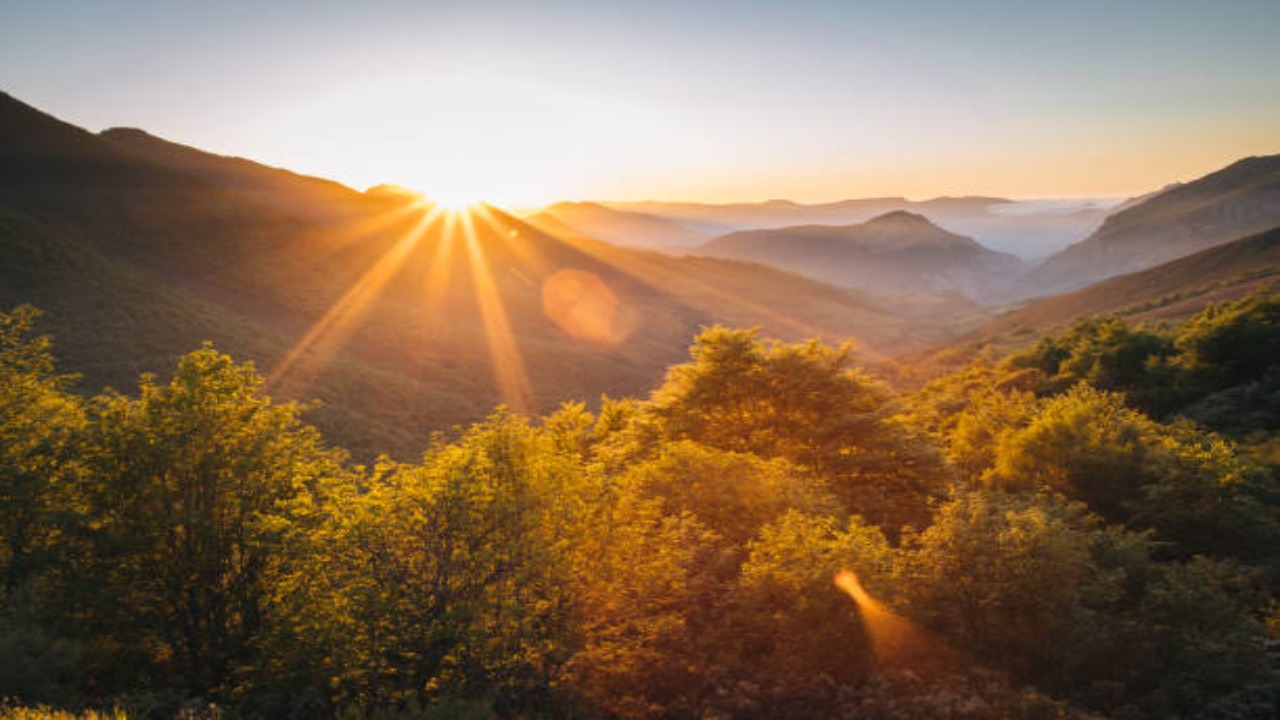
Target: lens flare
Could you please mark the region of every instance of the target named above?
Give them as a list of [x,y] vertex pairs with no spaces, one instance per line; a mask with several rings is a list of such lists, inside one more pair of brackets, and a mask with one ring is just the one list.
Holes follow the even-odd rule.
[[619,343],[625,336],[619,300],[610,288],[597,274],[579,269],[568,268],[557,271],[543,282],[542,291],[543,313],[562,330],[574,339],[612,345]]
[[854,572],[847,569],[843,569],[834,576],[834,585],[852,598],[859,611],[878,663],[886,669],[910,671],[922,677],[943,675],[954,671],[959,665],[955,651],[921,627],[894,612],[867,592]]

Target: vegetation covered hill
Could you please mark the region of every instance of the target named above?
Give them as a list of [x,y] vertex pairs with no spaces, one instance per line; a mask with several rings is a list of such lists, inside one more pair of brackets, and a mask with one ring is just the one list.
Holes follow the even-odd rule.
[[1045,294],[1073,290],[1111,276],[1138,271],[1233,240],[1280,226],[1280,155],[1246,158],[1200,179],[1172,187],[1109,217],[1093,235],[1050,258],[1029,273],[1024,282],[1026,294]]
[[453,216],[402,192],[357,193],[332,183],[178,146],[129,130],[94,136],[4,96],[0,103],[0,303],[34,303],[46,310],[45,327],[58,334],[67,368],[85,374],[84,387],[127,386],[140,371],[160,371],[205,340],[259,365],[281,397],[321,399],[316,423],[362,456],[384,451],[404,456],[420,451],[424,431],[474,421],[498,402],[533,411],[548,411],[564,400],[639,393],[654,386],[701,326],[719,322],[762,327],[779,338],[855,339],[868,354],[891,352],[943,339],[949,329],[925,325],[827,286],[758,265],[647,254],[589,240],[552,236],[492,208]]
[[843,226],[808,225],[767,230],[744,231],[722,236],[700,247],[698,252],[713,256],[748,259],[775,265],[834,285],[901,293],[924,293],[954,291],[972,297],[985,297],[994,286],[1017,274],[1022,265],[1014,255],[992,252],[971,239],[942,230],[923,216],[896,210],[860,224]]

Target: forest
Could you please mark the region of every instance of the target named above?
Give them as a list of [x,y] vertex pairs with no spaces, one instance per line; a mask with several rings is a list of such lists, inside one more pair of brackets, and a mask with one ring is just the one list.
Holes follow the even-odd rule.
[[1115,316],[1093,316],[1003,357],[982,356],[917,388],[894,389],[853,364],[850,346],[770,341],[753,330],[707,327],[648,398],[604,398],[592,409],[575,402],[539,418],[496,407],[485,421],[425,439],[420,460],[358,462],[304,421],[309,406],[272,401],[257,370],[206,345],[181,357],[166,378],[142,375],[134,389],[87,395],[57,369],[55,341],[39,333],[39,311],[23,305],[0,318],[0,717],[76,717],[91,710],[127,718],[940,718],[1272,718],[1280,707],[1280,644],[1280,295],[1264,291],[1210,308],[1175,326],[1132,325]]

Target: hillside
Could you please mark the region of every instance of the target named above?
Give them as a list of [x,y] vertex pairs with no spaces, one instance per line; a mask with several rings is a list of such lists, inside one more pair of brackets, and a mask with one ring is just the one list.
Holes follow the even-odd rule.
[[945,231],[920,215],[896,210],[860,224],[843,226],[812,225],[731,233],[699,247],[699,252],[711,256],[745,259],[771,264],[833,285],[899,293],[927,293],[955,291],[972,298],[986,298],[996,283],[1016,273],[1021,265],[1015,256],[988,250],[970,238]]
[[[219,349],[256,362],[278,396],[323,402],[311,418],[336,440],[360,453],[416,454],[431,431],[478,419],[497,403],[543,412],[567,400],[642,393],[660,381],[666,366],[680,359],[699,326],[717,323],[761,327],[765,334],[782,338],[855,339],[868,355],[890,353],[944,339],[948,330],[898,316],[834,288],[755,264],[644,253],[585,239],[554,237],[491,207],[471,215],[448,215],[410,196],[391,193],[360,195],[336,185],[131,134],[92,135],[3,96],[0,107],[0,306],[30,303],[47,310],[41,329],[54,333],[66,370],[83,373],[86,392],[110,384],[127,390],[140,371],[166,371],[177,356],[211,339]],[[324,204],[336,195],[343,212]]]
[[1109,217],[1093,235],[1055,255],[1027,274],[1023,284],[1027,293],[1049,294],[1070,291],[1111,276],[1139,271],[1202,250],[1280,225],[1280,155],[1247,158],[1197,180],[1168,188]]
[[1144,271],[1111,278],[1081,290],[1040,300],[1002,316],[985,325],[979,333],[990,335],[1021,327],[1031,328],[1041,332],[1064,325],[1077,318],[1104,313],[1116,313],[1138,318],[1157,316],[1164,317],[1186,317],[1202,309],[1211,302],[1235,298],[1253,291],[1258,283],[1274,281],[1280,274],[1280,226],[1265,232],[1221,245]]
[[706,241],[710,236],[691,229],[671,220],[644,213],[621,210],[590,202],[562,202],[544,208],[532,219],[534,223],[578,235],[602,240],[621,246],[655,249],[681,249],[698,245]]

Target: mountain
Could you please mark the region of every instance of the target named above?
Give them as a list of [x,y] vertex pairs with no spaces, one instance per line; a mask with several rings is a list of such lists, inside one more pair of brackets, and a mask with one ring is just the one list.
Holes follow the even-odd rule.
[[686,357],[689,339],[705,324],[760,326],[765,336],[856,340],[867,355],[890,353],[945,339],[952,329],[922,323],[829,286],[757,264],[705,258],[677,258],[547,233],[491,207],[464,214],[447,213],[405,192],[356,193],[341,186],[119,130],[96,136],[0,94],[0,308],[28,302],[46,310],[41,329],[53,334],[63,370],[83,373],[82,389],[131,388],[139,371],[166,372],[176,357],[208,340],[241,360],[254,360],[275,396],[323,402],[310,417],[328,436],[368,458],[381,451],[404,457],[420,451],[430,432],[477,420],[498,403],[542,413],[571,398],[594,403],[601,395],[642,395],[660,381],[667,366]]
[[927,293],[955,291],[972,298],[986,297],[996,283],[1018,272],[1022,263],[1013,255],[990,251],[972,239],[943,230],[921,215],[895,210],[860,224],[840,226],[811,225],[730,233],[699,247],[699,252],[708,256],[736,258],[766,263],[835,285],[899,293]]
[[559,230],[560,234],[571,234],[603,240],[621,246],[655,249],[681,249],[701,244],[711,237],[668,219],[644,213],[621,210],[590,202],[563,202],[543,208],[531,221],[542,226]]
[[1021,328],[1029,328],[1041,332],[1065,325],[1078,318],[1103,313],[1116,313],[1137,319],[1178,318],[1195,314],[1211,303],[1240,297],[1254,290],[1260,284],[1275,282],[1280,276],[1280,226],[1268,231],[1220,245],[1140,272],[1114,277],[1077,291],[1040,300],[993,320],[982,327],[977,334],[989,336]]
[[1027,275],[1023,284],[1028,293],[1045,294],[1070,291],[1112,276],[1139,271],[1202,250],[1280,225],[1280,155],[1247,158],[1197,180],[1171,187],[1108,217],[1099,229],[1086,239],[1051,257]]
[[1024,200],[979,196],[963,196],[914,201],[899,197],[851,199],[828,203],[804,204],[781,200],[753,203],[711,204],[648,201],[636,203],[608,202],[606,206],[668,219],[710,236],[717,236],[741,230],[770,229],[810,224],[837,225],[856,224],[889,212],[901,210],[924,215],[948,230],[975,238],[986,247],[1015,254],[1026,259],[1046,257],[1086,237],[1097,228],[1118,200],[1112,199]]

